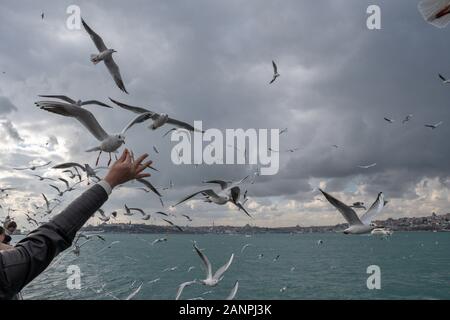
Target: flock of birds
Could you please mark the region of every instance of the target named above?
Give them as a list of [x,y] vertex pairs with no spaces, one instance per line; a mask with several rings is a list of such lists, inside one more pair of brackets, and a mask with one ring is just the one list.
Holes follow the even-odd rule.
[[[120,147],[125,144],[127,131],[138,124],[150,121],[149,129],[155,130],[167,124],[174,127],[165,133],[164,136],[175,130],[183,130],[189,133],[198,130],[190,124],[163,113],[159,113],[142,107],[134,106],[109,98],[114,105],[129,111],[135,115],[119,133],[107,133],[90,110],[84,108],[93,105],[113,110],[113,106],[97,100],[76,100],[64,95],[50,95],[46,94],[39,97],[53,100],[42,100],[34,103],[37,107],[45,111],[77,120],[98,142],[97,146],[86,149],[86,152],[98,152],[98,156],[94,167],[76,162],[67,162],[54,165],[51,170],[59,170],[66,175],[56,178],[46,177],[41,170],[47,169],[51,162],[12,168],[18,171],[33,171],[31,175],[44,183],[48,181],[50,187],[56,191],[56,196],[52,197],[42,192],[42,201],[40,205],[32,204],[37,211],[28,211],[25,215],[29,224],[36,227],[48,221],[49,217],[62,202],[61,198],[75,190],[84,182],[89,184],[100,180],[99,171],[109,168],[105,166],[99,166],[100,157],[103,152],[109,154],[108,167]],[[350,226],[343,232],[353,234],[368,233],[377,227],[372,222],[375,216],[381,212],[387,203],[381,191],[375,201],[360,219],[354,209],[367,209],[363,202],[356,202],[349,206],[324,191],[319,189],[328,201],[344,216]],[[241,203],[241,184],[249,178],[249,175],[240,181],[210,180],[203,183],[219,185],[220,190],[205,188],[187,196],[172,206],[174,207],[199,195],[203,196],[205,202],[220,205],[230,203],[250,217],[251,215],[244,206],[247,199],[247,189],[243,195],[243,199]],[[82,18],[82,24],[99,52],[90,55],[91,62],[95,65],[103,62],[118,88],[128,94],[118,66],[112,57],[116,50],[107,47],[101,37]],[[201,260],[206,270],[205,278],[186,281],[179,285],[175,299],[180,299],[185,288],[195,284],[211,287],[217,286],[234,260],[233,253],[227,263],[213,272],[212,265],[205,253],[194,243],[193,248]],[[107,241],[104,237],[98,234],[90,235],[79,233],[69,253],[79,256],[82,247],[94,240]],[[162,196],[158,189],[168,190],[174,187],[172,180],[168,186],[156,188],[147,179],[137,179],[143,186],[137,189],[147,192],[153,192],[159,199],[164,208]],[[148,221],[152,216],[144,210],[124,204],[123,215],[128,217],[140,213],[142,221]],[[103,224],[117,218],[119,209],[107,214],[103,209],[99,209],[96,216]],[[159,211],[155,213],[162,221],[182,232],[182,228],[170,220],[174,213]],[[0,200],[7,198],[9,193],[17,188],[11,187],[0,187]],[[280,76],[277,64],[272,60],[273,73],[272,80],[268,83],[273,84]],[[240,283],[236,281],[227,299],[231,300],[236,296]],[[428,128],[435,130],[444,123],[440,121],[433,124],[424,124]],[[142,284],[125,299],[131,299],[142,289]],[[401,121],[404,125],[412,120],[413,115],[409,114]],[[378,165],[375,163],[357,166],[362,169],[368,169]],[[151,245],[167,241],[167,237],[154,240]],[[450,84],[450,80],[439,74],[443,84]],[[385,122],[393,124],[396,120],[385,116]],[[8,208],[8,219],[17,210]],[[283,151],[293,153],[300,148],[289,148]],[[187,215],[181,214],[188,222],[193,220]],[[104,249],[111,248],[118,240],[107,245]],[[279,131],[280,136],[289,130],[285,128]],[[242,253],[251,244],[247,244],[241,249]],[[52,265],[62,260],[63,254]],[[282,152],[279,150],[268,149],[272,152]],[[259,176],[258,170],[252,175]],[[153,147],[154,152],[159,153],[157,149]],[[190,266],[188,272],[195,268]],[[335,148],[339,148],[338,144],[333,146]],[[446,10],[450,12],[450,5]],[[283,287],[280,291],[287,290]],[[45,17],[43,12],[41,18]],[[149,166],[153,170],[158,170]],[[278,255],[274,260],[278,260]]]

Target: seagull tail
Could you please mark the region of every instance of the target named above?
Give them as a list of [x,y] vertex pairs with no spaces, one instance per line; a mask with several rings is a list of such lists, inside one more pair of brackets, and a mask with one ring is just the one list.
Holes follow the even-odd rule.
[[91,54],[90,57],[91,62],[95,65],[96,64],[98,64],[101,60],[98,59],[98,55],[96,54]]
[[94,147],[87,150],[84,152],[90,152],[99,151],[102,149],[98,146],[96,147]]

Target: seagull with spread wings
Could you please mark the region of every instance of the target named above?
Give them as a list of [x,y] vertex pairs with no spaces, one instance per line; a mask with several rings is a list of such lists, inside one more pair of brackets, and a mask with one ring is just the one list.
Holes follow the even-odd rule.
[[359,234],[370,233],[373,229],[380,228],[371,222],[383,209],[385,204],[384,196],[382,192],[378,194],[377,198],[370,208],[359,218],[355,211],[350,207],[334,197],[320,189],[319,189],[325,197],[343,216],[350,226],[344,230],[344,234]]
[[195,243],[193,245],[195,250],[201,259],[206,269],[206,278],[198,281],[204,285],[209,286],[216,286],[223,278],[224,273],[227,271],[231,264],[233,260],[234,256],[234,254],[232,254],[228,262],[217,270],[213,275],[212,270],[212,266],[207,256],[197,247]]
[[89,111],[83,108],[80,108],[70,104],[52,101],[39,101],[34,104],[41,109],[64,116],[74,118],[80,122],[100,143],[99,146],[86,150],[86,152],[99,151],[99,154],[96,161],[96,166],[98,165],[99,159],[102,152],[106,152],[109,153],[109,158],[108,167],[111,161],[111,153],[115,153],[125,142],[125,135],[126,131],[136,124],[147,120],[151,114],[149,113],[142,113],[130,121],[127,126],[125,126],[121,132],[117,134],[108,134],[99,123],[93,114]]
[[111,101],[120,107],[127,110],[137,114],[149,114],[149,119],[153,120],[153,123],[149,127],[150,129],[155,130],[164,125],[167,124],[173,125],[179,128],[188,130],[189,131],[199,131],[189,124],[188,123],[171,118],[166,114],[162,113],[160,114],[141,107],[133,106],[122,103],[117,101],[110,98]]
[[233,203],[235,206],[244,211],[247,216],[251,217],[251,216],[244,207],[239,201],[241,191],[238,185],[248,178],[248,176],[236,183],[234,183],[229,181],[217,180],[204,181],[204,183],[210,183],[219,184],[221,188],[221,192],[217,192],[212,189],[207,189],[201,190],[184,198],[173,206],[174,207],[194,197],[199,194],[205,196],[205,201],[213,203],[219,205],[223,205],[229,202]]
[[271,85],[280,75],[278,72],[278,68],[275,62],[272,59],[273,73],[274,71],[273,76],[273,77],[271,81],[270,82]]
[[124,92],[128,94],[124,84],[120,73],[120,69],[113,59],[112,54],[118,51],[107,48],[102,38],[89,27],[82,18],[82,23],[85,29],[91,38],[99,52],[98,54],[91,54],[91,62],[96,64],[102,61],[106,64],[105,65],[113,78],[117,86]]

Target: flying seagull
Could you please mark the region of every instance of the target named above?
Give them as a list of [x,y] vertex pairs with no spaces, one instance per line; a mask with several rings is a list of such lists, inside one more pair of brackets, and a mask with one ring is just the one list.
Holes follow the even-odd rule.
[[422,0],[418,5],[418,11],[423,15],[424,20],[436,27],[440,28],[444,28],[450,21],[450,0]]
[[441,121],[435,124],[426,124],[425,127],[431,128],[433,130],[437,128],[444,123]]
[[181,232],[183,232],[183,229],[175,224],[169,220],[165,219],[161,219],[163,220],[180,231]]
[[[213,180],[209,181],[205,181],[205,183],[216,183],[220,185],[222,190],[218,194],[212,189],[205,189],[194,193],[186,197],[174,205],[172,206],[174,207],[200,194],[206,197],[206,202],[210,202],[219,205],[223,205],[229,202],[233,203],[236,206],[240,209],[242,209],[247,216],[251,217],[251,216],[244,207],[239,201],[241,190],[237,185],[233,184],[230,185],[229,182],[221,180]],[[246,176],[241,182],[247,178]]]
[[359,168],[366,169],[373,167],[377,165],[376,163],[371,163],[373,164],[365,165],[358,165]]
[[39,168],[45,167],[46,166],[50,164],[52,162],[50,161],[46,163],[41,165],[35,165],[27,167],[19,168],[12,168],[15,170],[31,170],[33,171]]
[[206,278],[199,281],[204,285],[209,286],[216,286],[223,278],[223,274],[227,271],[231,264],[233,260],[234,256],[234,254],[232,254],[228,262],[217,270],[213,276],[212,270],[212,266],[209,260],[205,254],[197,247],[195,243],[193,245],[195,250],[201,259],[203,263],[206,268]]
[[233,300],[235,297],[237,293],[239,285],[239,282],[237,281],[236,280],[235,284],[232,289],[229,295],[225,300]]
[[46,177],[39,176],[41,175],[32,174],[32,176],[34,176],[38,178],[40,182],[41,181],[47,180],[54,181],[55,181],[55,179]]
[[119,68],[113,59],[112,54],[118,51],[112,49],[108,49],[104,43],[103,39],[89,27],[82,18],[82,23],[85,29],[90,36],[92,40],[97,48],[99,52],[98,54],[91,54],[91,62],[96,64],[102,61],[106,64],[105,65],[113,78],[117,86],[123,91],[128,94],[128,93],[122,80]]
[[402,122],[402,124],[404,124],[410,121],[413,116],[414,115],[410,114],[409,115],[408,114]]
[[62,169],[73,168],[77,170],[76,168],[80,168],[83,172],[85,172],[87,177],[88,183],[89,185],[89,179],[93,178],[97,179],[97,181],[101,180],[97,175],[98,170],[100,169],[104,169],[107,167],[99,167],[95,169],[94,169],[87,164],[82,165],[78,163],[74,162],[66,162],[68,163],[63,163],[53,166],[52,169]]
[[395,120],[385,117],[384,116],[384,120],[390,123],[394,123],[395,121]]
[[450,84],[450,80],[446,79],[443,75],[439,74],[439,78],[441,79],[443,84]]
[[53,98],[62,100],[70,104],[72,104],[76,106],[81,107],[85,105],[97,105],[108,108],[112,108],[112,107],[108,105],[97,100],[89,100],[85,101],[79,100],[76,101],[67,96],[63,95],[39,95],[39,97],[48,98]]
[[117,101],[110,98],[111,101],[120,107],[134,113],[141,114],[149,114],[149,118],[153,120],[153,123],[149,127],[150,129],[155,130],[160,127],[167,123],[175,126],[179,128],[185,129],[189,131],[198,131],[194,127],[187,123],[171,118],[166,114],[163,113],[159,114],[141,107],[132,106]]
[[271,85],[280,75],[278,72],[278,69],[276,63],[272,60],[273,71],[274,71],[273,77],[271,81],[270,82]]
[[125,132],[134,125],[143,122],[149,114],[144,113],[139,115],[130,121],[119,134],[108,134],[101,126],[93,114],[89,111],[83,108],[80,108],[73,105],[59,102],[49,101],[39,101],[34,104],[38,107],[49,112],[55,113],[63,116],[72,117],[79,121],[100,143],[99,146],[86,150],[86,152],[99,151],[99,154],[97,158],[96,165],[98,165],[99,159],[102,152],[108,152],[110,157],[108,163],[108,167],[111,161],[111,154],[119,149],[125,142]]
[[384,197],[381,191],[377,197],[377,198],[370,208],[359,218],[355,211],[353,209],[324,191],[319,189],[325,197],[344,217],[350,226],[344,230],[344,234],[359,234],[370,233],[374,229],[379,227],[372,223],[371,222],[374,217],[380,213],[383,209],[385,204]]

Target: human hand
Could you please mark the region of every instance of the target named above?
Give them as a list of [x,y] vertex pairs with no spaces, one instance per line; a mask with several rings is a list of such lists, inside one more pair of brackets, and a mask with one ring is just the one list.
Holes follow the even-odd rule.
[[120,157],[110,168],[104,180],[113,188],[128,181],[141,178],[149,177],[151,175],[148,173],[142,173],[143,169],[144,170],[152,164],[152,161],[148,161],[143,164],[144,159],[148,157],[148,153],[141,156],[136,160],[134,160],[133,154],[126,148]]

